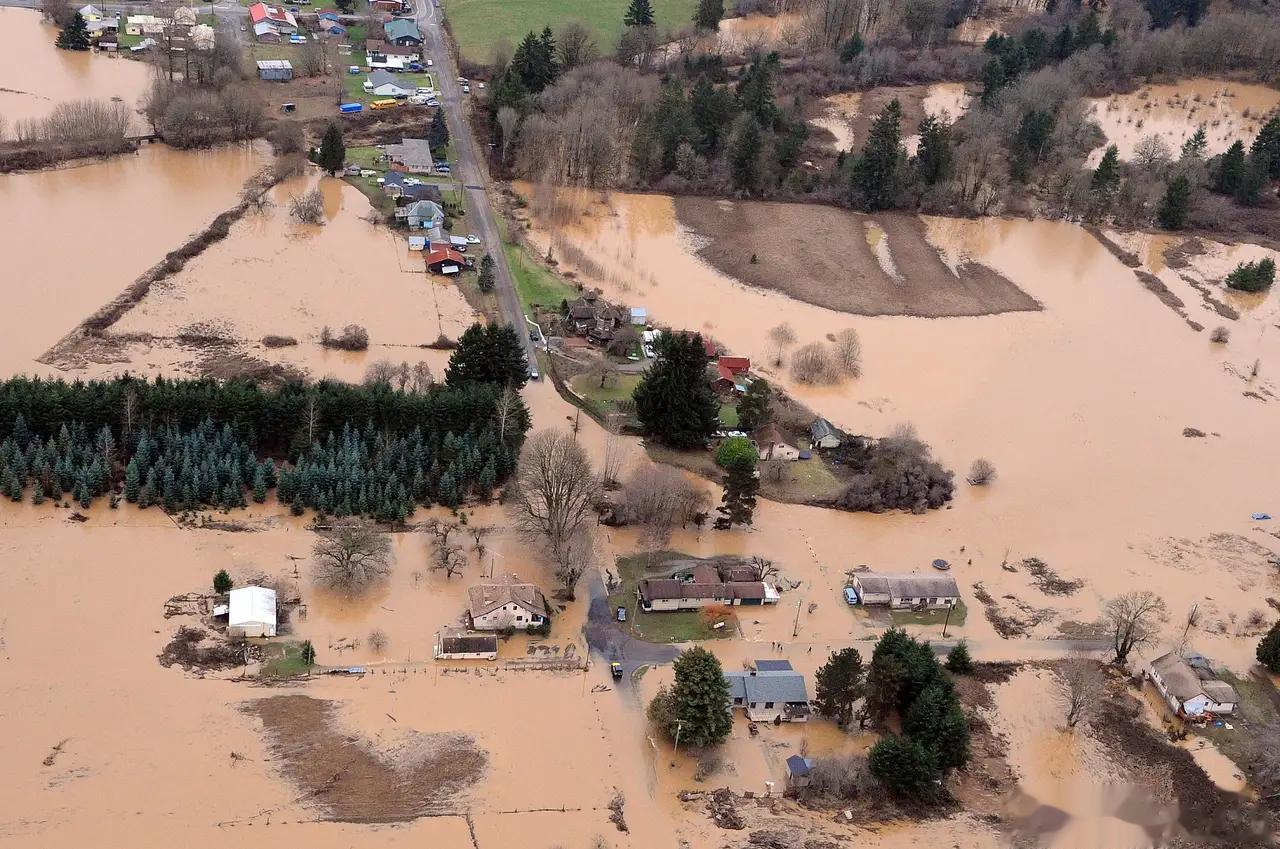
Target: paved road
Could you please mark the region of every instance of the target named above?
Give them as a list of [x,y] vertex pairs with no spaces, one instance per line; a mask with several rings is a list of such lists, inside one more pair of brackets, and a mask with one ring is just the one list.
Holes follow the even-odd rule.
[[447,122],[457,158],[452,175],[462,183],[472,230],[483,240],[483,245],[495,262],[496,292],[503,315],[518,333],[530,362],[534,362],[534,347],[529,334],[524,313],[502,245],[501,235],[487,192],[488,175],[484,168],[478,145],[466,119],[465,98],[457,81],[458,71],[453,57],[448,49],[440,11],[431,0],[418,0],[419,6],[416,19],[425,39],[424,51],[433,61]]

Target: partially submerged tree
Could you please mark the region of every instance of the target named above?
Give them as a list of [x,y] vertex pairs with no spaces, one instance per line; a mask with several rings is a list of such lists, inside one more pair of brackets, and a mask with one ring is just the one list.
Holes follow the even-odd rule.
[[784,322],[768,330],[769,338],[774,347],[774,354],[772,363],[776,368],[782,365],[785,350],[796,342],[796,334],[788,323]]
[[391,545],[389,537],[370,523],[356,518],[334,520],[330,527],[320,530],[313,546],[313,572],[316,583],[332,591],[351,596],[359,595],[387,578],[391,570]]
[[230,592],[233,587],[233,581],[226,570],[224,569],[218,571],[214,576],[212,583],[214,592],[218,594],[224,594]]
[[301,195],[291,196],[290,201],[290,214],[301,223],[314,225],[324,223],[324,214],[323,195],[317,188]]
[[849,375],[855,377],[859,376],[861,372],[861,349],[860,340],[855,329],[847,328],[836,334],[832,347],[834,356],[840,368]]
[[816,673],[816,705],[819,712],[835,721],[839,726],[846,726],[853,717],[854,704],[862,697],[865,683],[865,670],[860,653],[854,648],[846,648],[831,654],[828,660]]
[[706,510],[711,497],[703,487],[690,481],[685,475],[673,467],[644,462],[636,465],[623,484],[618,510],[624,522],[645,526],[649,537],[650,547],[661,547],[676,524],[684,526]]
[[973,662],[966,644],[963,640],[947,652],[946,669],[954,674],[970,674],[973,670]]
[[656,358],[633,393],[637,416],[648,434],[667,445],[679,449],[701,448],[715,430],[718,422],[718,407],[706,378],[706,355],[701,335],[665,333],[656,341]]
[[[579,531],[590,526],[594,515],[594,507],[600,492],[599,483],[585,451],[572,435],[558,430],[542,430],[528,439],[521,453],[515,479],[507,491],[516,526],[530,538],[545,541],[554,560],[560,562],[570,550],[570,545]],[[582,545],[578,541],[572,548],[580,552]]]
[[57,47],[64,50],[87,51],[90,46],[90,41],[86,23],[80,11],[75,11],[69,20],[59,33],[55,42]]
[[744,430],[751,431],[765,424],[770,420],[772,412],[770,404],[773,394],[771,387],[764,378],[757,377],[751,381],[746,390],[739,401],[737,409],[740,427]]
[[1168,620],[1169,616],[1166,603],[1159,595],[1149,590],[1135,590],[1112,598],[1104,605],[1104,620],[1114,651],[1114,663],[1123,664],[1133,650],[1153,643],[1157,637],[1159,626]]
[[967,478],[968,482],[972,485],[978,486],[985,485],[995,480],[997,476],[997,472],[993,463],[987,459],[981,457],[974,460],[970,468]]
[[651,721],[671,739],[692,747],[702,747],[719,744],[728,737],[732,727],[730,691],[720,661],[713,653],[700,646],[682,651],[673,662],[674,682],[670,687],[662,686],[648,707],[648,715]]

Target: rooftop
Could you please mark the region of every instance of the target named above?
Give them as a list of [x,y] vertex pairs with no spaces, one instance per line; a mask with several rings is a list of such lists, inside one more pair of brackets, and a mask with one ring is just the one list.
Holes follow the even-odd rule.
[[539,615],[544,615],[546,611],[546,603],[542,593],[535,585],[526,583],[516,584],[481,584],[469,588],[470,612],[473,617],[484,615],[509,603],[515,603]]
[[865,592],[889,594],[893,598],[923,598],[956,597],[960,595],[958,585],[953,577],[946,575],[916,574],[861,573],[857,575],[858,582]]
[[1151,668],[1160,676],[1169,692],[1183,702],[1203,694],[1220,704],[1238,702],[1239,696],[1231,685],[1219,679],[1206,658],[1196,653],[1189,653],[1186,658],[1172,651],[1152,661]]
[[725,674],[732,698],[742,699],[745,703],[774,702],[791,703],[808,702],[807,690],[803,676],[798,672],[788,671],[732,671]]

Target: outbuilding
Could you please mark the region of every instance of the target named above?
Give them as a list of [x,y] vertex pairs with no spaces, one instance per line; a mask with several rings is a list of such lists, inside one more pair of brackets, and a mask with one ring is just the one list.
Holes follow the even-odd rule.
[[814,763],[811,759],[798,755],[793,755],[786,758],[787,772],[787,785],[789,789],[800,789],[806,787],[810,784],[812,770]]
[[277,632],[277,595],[274,589],[257,586],[248,586],[231,590],[229,597],[229,614],[227,632],[228,637],[275,637]]
[[960,599],[958,586],[954,578],[945,575],[915,574],[862,573],[853,575],[852,586],[860,603],[864,605],[886,605],[893,609],[914,608],[939,609],[956,605]]
[[812,448],[831,449],[839,448],[842,443],[841,435],[830,422],[824,418],[817,418],[809,426],[810,439]]
[[474,633],[454,628],[446,628],[436,634],[434,657],[438,660],[497,660],[497,639],[494,635]]
[[293,79],[293,69],[289,60],[257,60],[256,64],[260,79],[267,81],[289,81]]

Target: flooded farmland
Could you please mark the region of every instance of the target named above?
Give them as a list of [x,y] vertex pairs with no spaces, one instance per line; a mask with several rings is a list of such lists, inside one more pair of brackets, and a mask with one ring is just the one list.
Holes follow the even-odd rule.
[[7,124],[10,134],[15,122],[45,116],[60,102],[82,99],[121,99],[131,110],[150,84],[153,70],[149,64],[111,55],[59,50],[53,45],[58,31],[50,24],[43,21],[39,10],[0,7],[0,54],[6,58],[0,65],[0,114]]

